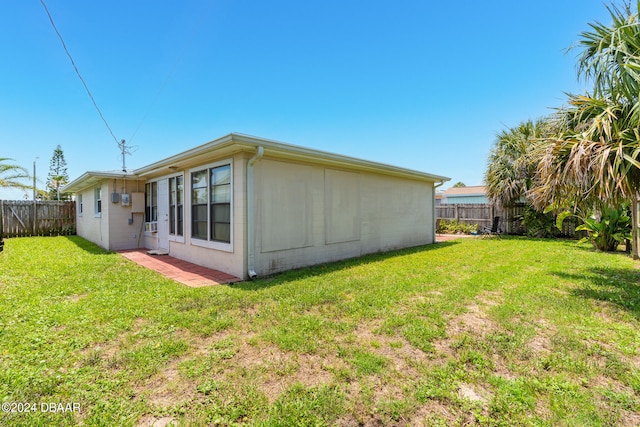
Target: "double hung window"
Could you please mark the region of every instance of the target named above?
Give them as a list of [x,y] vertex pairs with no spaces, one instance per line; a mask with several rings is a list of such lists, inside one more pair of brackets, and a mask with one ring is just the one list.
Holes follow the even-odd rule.
[[184,222],[184,179],[182,175],[169,178],[169,234],[179,236],[183,236]]
[[151,182],[145,184],[145,222],[149,223],[157,221],[157,203],[158,199],[157,190],[157,182]]
[[222,165],[194,171],[191,174],[191,205],[192,211],[191,226],[191,234],[194,238],[216,242],[231,243],[231,205],[232,183],[232,169],[230,164],[222,164]]

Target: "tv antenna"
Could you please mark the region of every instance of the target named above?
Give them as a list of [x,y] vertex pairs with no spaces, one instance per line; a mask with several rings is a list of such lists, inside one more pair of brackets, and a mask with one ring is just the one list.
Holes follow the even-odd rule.
[[126,144],[126,140],[122,139],[119,143],[118,141],[118,147],[120,148],[122,156],[122,172],[127,173],[126,162],[126,155],[131,155],[130,147],[131,149],[131,147]]

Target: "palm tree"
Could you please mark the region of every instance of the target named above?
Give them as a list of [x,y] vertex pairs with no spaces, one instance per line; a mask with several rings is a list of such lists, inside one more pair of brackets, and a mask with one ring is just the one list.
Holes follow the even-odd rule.
[[531,120],[521,123],[516,127],[504,130],[498,133],[494,146],[490,152],[487,169],[485,173],[485,183],[487,187],[487,194],[492,203],[503,206],[508,206],[526,197],[527,191],[531,189],[535,174],[537,161],[536,159],[537,147],[548,133],[550,127],[547,119],[540,119],[535,122]]
[[29,179],[29,174],[26,168],[17,165],[8,163],[9,162],[13,161],[13,159],[0,157],[0,188],[10,188],[29,189],[33,187],[23,183],[23,180]]
[[628,3],[622,9],[612,5],[608,7],[613,23],[607,26],[597,22],[590,25],[591,30],[582,33],[579,45],[583,50],[578,62],[578,76],[594,83],[593,93],[585,96],[570,95],[569,106],[558,113],[563,125],[557,135],[547,139],[548,143],[542,155],[538,170],[538,185],[531,197],[538,206],[572,203],[605,207],[631,201],[633,222],[633,257],[638,259],[637,224],[638,219],[637,198],[640,182],[640,26],[637,13],[633,13]]

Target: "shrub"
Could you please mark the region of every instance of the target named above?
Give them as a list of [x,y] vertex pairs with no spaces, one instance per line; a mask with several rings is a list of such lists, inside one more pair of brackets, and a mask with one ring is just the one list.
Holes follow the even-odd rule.
[[443,219],[438,222],[437,232],[443,234],[469,234],[476,233],[478,229],[478,224],[470,224],[464,223],[454,219],[448,221]]

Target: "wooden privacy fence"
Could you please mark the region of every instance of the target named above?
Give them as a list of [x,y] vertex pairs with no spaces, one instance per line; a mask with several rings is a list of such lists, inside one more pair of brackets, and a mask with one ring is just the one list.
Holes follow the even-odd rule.
[[471,224],[477,224],[479,228],[486,226],[491,226],[495,210],[492,205],[488,204],[442,204],[436,206],[436,217],[437,221],[444,219],[449,221],[454,219],[462,223]]
[[75,215],[75,202],[71,201],[31,201],[14,201],[0,200],[0,224],[3,237],[46,236],[75,234],[76,230]]
[[[504,233],[511,234],[526,234],[527,230],[522,221],[522,217],[525,208],[525,204],[517,204],[511,207],[505,208],[498,208],[490,204],[443,204],[436,206],[436,221],[445,220],[456,220],[463,223],[472,224],[477,224],[479,228],[492,225],[492,220],[494,216],[500,216],[501,220],[501,228]],[[578,225],[577,219],[570,217],[563,222],[563,229],[557,233],[561,236],[572,238],[579,237],[574,228]]]

